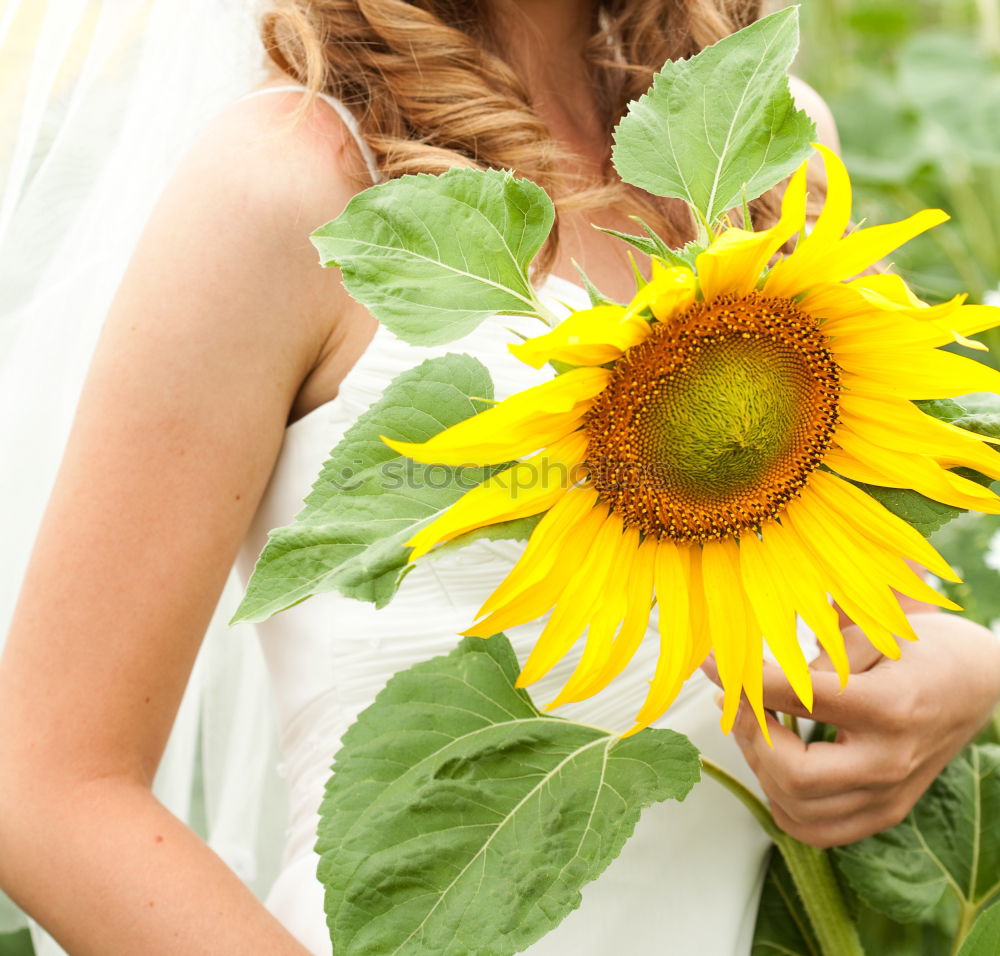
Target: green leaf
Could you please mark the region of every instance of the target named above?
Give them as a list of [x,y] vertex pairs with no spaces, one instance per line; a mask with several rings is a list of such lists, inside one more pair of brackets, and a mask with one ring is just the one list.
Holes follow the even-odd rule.
[[335,951],[341,956],[374,956],[436,953],[440,956],[498,956],[520,952],[559,923],[580,901],[580,887],[598,876],[617,855],[634,828],[642,808],[665,798],[683,799],[699,777],[699,754],[686,738],[668,730],[648,730],[624,740],[599,729],[540,714],[523,691],[515,690],[518,663],[505,636],[466,639],[452,652],[398,673],[345,735],[321,809],[319,878],[326,888],[326,908]]
[[755,198],[783,180],[810,156],[816,128],[805,113],[796,109],[788,87],[787,72],[798,47],[798,12],[793,6],[770,15],[684,61],[668,61],[654,79],[652,89],[632,105],[615,132],[613,161],[622,179],[656,195],[683,199],[696,209],[707,226],[713,224],[730,209]]
[[948,765],[901,824],[852,845],[833,850],[837,866],[864,902],[895,920],[905,923],[927,920],[945,895],[952,894],[962,905],[977,906],[987,904],[1000,889],[1000,745],[976,745],[966,749]]
[[[929,537],[955,518],[964,513],[962,509],[930,499],[911,489],[900,489],[886,488],[855,482],[859,488],[876,500],[888,510],[908,523],[924,536]],[[971,478],[975,474],[965,471],[964,475]]]
[[958,956],[996,956],[1000,951],[1000,904],[994,904],[980,914],[958,952]]
[[35,952],[29,929],[25,929],[14,932],[0,934],[0,956],[34,956]]
[[360,416],[331,453],[294,523],[271,532],[233,621],[260,621],[313,595],[335,589],[347,596],[385,606],[410,568],[405,541],[492,472],[487,469],[465,469],[415,463],[397,454],[379,439],[383,435],[400,441],[421,442],[483,409],[483,401],[493,398],[493,384],[485,367],[471,356],[451,354],[431,359],[395,378],[378,402]]
[[[876,183],[891,188],[907,182],[928,159],[928,150],[922,136],[923,126],[915,112],[901,107],[897,90],[880,74],[872,70],[861,73],[854,88],[832,99],[830,104],[843,140],[845,161],[853,183]],[[894,217],[887,211],[877,221],[886,221]]]
[[[751,956],[821,956],[822,950],[815,936],[782,855],[775,849],[771,853],[759,907]],[[845,902],[862,941],[863,951],[871,956],[940,956],[948,952],[952,934],[944,935],[933,923],[901,924],[864,905],[841,879]]]
[[989,393],[975,393],[951,399],[920,401],[916,403],[925,413],[984,437],[1000,439],[1000,395]]
[[324,266],[339,266],[346,289],[396,335],[409,343],[426,345],[446,343],[464,336],[491,314],[535,314],[536,304],[527,269],[549,234],[555,217],[551,201],[541,188],[506,171],[457,169],[439,175],[407,175],[369,188],[353,198],[339,217],[313,233],[312,238]]
[[458,536],[436,547],[434,553],[438,554],[463,547],[475,541],[482,540],[506,540],[527,541],[543,516],[539,514],[527,517],[486,525]]
[[[928,538],[953,519],[964,513],[964,510],[930,499],[911,489],[892,489],[857,483],[859,487],[889,510],[900,517]],[[920,401],[915,403],[927,414],[982,436],[1000,438],[1000,396],[988,393],[977,393],[951,399]],[[958,474],[984,485],[991,485],[990,479],[972,470],[959,468],[955,470]]]

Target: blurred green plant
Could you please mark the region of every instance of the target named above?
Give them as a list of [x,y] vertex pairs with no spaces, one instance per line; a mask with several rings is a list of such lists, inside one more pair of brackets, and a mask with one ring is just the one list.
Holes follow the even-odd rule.
[[28,929],[12,933],[0,934],[0,956],[33,956],[34,952]]
[[[795,70],[825,96],[838,122],[845,158],[856,188],[855,216],[881,222],[891,221],[931,205],[950,212],[952,221],[907,244],[894,258],[895,265],[922,297],[936,302],[966,291],[973,302],[1000,300],[1000,7],[995,0],[807,0],[802,6],[802,46]],[[981,335],[992,351],[975,357],[998,366],[1000,332]]]

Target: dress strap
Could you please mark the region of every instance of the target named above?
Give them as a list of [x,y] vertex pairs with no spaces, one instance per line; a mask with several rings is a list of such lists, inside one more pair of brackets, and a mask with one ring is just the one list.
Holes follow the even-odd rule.
[[[325,93],[320,92],[316,95],[334,109],[348,130],[358,147],[374,184],[382,182],[383,178],[378,168],[375,156],[370,147],[363,137],[356,117],[346,105],[338,99]],[[284,85],[268,87],[254,91],[241,98],[243,100],[269,94],[291,92],[306,92],[308,88],[297,84]]]

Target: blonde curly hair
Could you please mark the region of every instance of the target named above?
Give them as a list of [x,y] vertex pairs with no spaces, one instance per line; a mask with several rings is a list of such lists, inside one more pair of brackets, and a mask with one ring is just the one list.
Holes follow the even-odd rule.
[[[273,0],[263,18],[261,32],[266,51],[276,66],[313,92],[329,93],[352,109],[386,179],[417,172],[438,173],[458,165],[512,169],[548,190],[561,209],[609,206],[643,217],[673,246],[692,238],[692,225],[685,205],[661,199],[618,181],[610,165],[611,132],[630,101],[647,91],[655,71],[668,59],[686,58],[756,19],[761,13],[762,0],[595,0],[586,57],[608,137],[608,156],[602,181],[585,183],[559,172],[562,151],[535,110],[530,92],[503,47],[499,20],[509,9],[510,0]],[[776,199],[768,194],[750,206],[755,223],[766,226],[774,217]],[[556,241],[554,236],[543,255],[542,269],[552,262]]]

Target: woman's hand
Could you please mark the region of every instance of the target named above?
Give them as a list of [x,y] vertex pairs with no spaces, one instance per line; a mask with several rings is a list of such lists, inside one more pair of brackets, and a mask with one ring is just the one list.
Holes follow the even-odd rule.
[[915,643],[902,642],[902,656],[897,662],[873,654],[866,638],[854,624],[843,629],[854,671],[843,693],[825,656],[813,664],[815,697],[812,715],[800,704],[777,665],[764,663],[764,704],[767,709],[822,721],[837,727],[836,741],[807,744],[773,717],[768,718],[773,748],[764,739],[748,706],[743,705],[732,732],[768,798],[777,824],[799,840],[822,848],[850,843],[899,823],[953,756],[984,726],[1000,698],[1000,641],[986,629],[957,616],[938,612],[910,614],[910,621],[921,640]]

